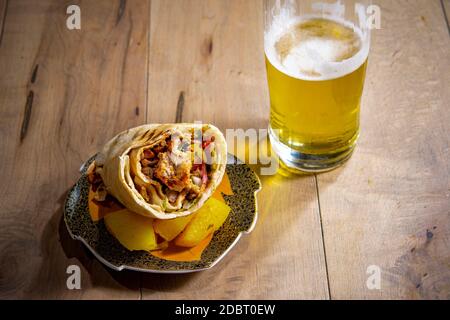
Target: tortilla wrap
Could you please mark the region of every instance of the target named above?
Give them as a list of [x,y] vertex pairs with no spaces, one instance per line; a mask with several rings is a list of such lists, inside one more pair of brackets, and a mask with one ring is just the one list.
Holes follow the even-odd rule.
[[128,209],[146,217],[161,219],[170,219],[188,215],[199,209],[212,194],[221,181],[226,168],[227,154],[227,148],[224,136],[215,126],[208,124],[149,124],[127,130],[117,135],[106,144],[96,158],[91,171],[101,177],[102,185],[106,192],[114,197]]

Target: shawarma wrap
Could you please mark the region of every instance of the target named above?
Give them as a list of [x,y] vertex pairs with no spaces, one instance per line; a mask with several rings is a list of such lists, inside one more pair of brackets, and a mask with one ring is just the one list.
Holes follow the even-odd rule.
[[213,125],[205,124],[149,124],[130,129],[119,134],[106,144],[88,170],[88,179],[95,193],[95,200],[104,201],[109,193],[128,209],[144,216],[160,219],[170,219],[191,214],[200,208],[203,204],[212,194],[221,181],[226,168],[227,154],[226,142],[222,133]]

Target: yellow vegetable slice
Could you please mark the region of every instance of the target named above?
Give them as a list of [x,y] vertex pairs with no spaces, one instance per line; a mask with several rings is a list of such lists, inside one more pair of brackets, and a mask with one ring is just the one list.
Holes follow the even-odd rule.
[[204,239],[213,232],[219,229],[225,221],[228,216],[231,209],[224,203],[214,198],[210,198],[195,214],[191,221],[187,225],[183,232],[175,239],[175,243],[177,246],[188,247],[193,247],[200,243]]
[[105,224],[108,230],[120,243],[130,251],[139,250],[149,251],[158,248],[155,234],[153,228],[153,219],[142,216],[126,209],[123,210],[115,211],[108,214],[104,217]]
[[154,231],[167,241],[171,241],[180,234],[189,222],[191,221],[195,214],[190,214],[192,215],[177,218],[168,220],[155,219],[153,223]]

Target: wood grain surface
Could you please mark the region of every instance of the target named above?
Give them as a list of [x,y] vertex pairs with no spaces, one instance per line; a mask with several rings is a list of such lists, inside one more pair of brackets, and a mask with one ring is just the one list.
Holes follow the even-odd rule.
[[1,0],[0,3],[0,46],[2,41],[3,35],[3,31],[5,19],[7,12],[7,8],[8,0]]
[[[263,189],[258,195],[259,221],[252,234],[244,237],[223,261],[211,270],[196,274],[168,276],[109,271],[78,242],[71,240],[62,221],[62,206],[67,192],[79,177],[78,166],[120,130],[148,122],[212,122],[220,128],[267,128],[269,106],[263,54],[262,0],[188,0],[116,1],[0,0],[0,254],[0,299],[215,299],[391,299],[406,298],[421,299],[450,299],[450,167],[449,163],[450,35],[444,12],[450,8],[448,0],[378,0],[382,13],[382,29],[374,31],[361,119],[362,131],[357,151],[349,163],[334,172],[313,176],[296,176],[281,169],[278,175],[261,177]],[[82,290],[68,290],[66,268],[74,263],[82,268]],[[72,3],[81,7],[81,30],[68,30],[66,9]],[[381,290],[368,290],[366,269],[372,265],[379,266],[382,275]]]
[[[450,299],[450,182],[449,169],[450,115],[448,111],[450,98],[450,42],[439,1],[424,1],[378,1],[382,11],[382,29],[374,32],[373,41],[362,108],[361,133],[358,149],[349,163],[336,171],[318,176],[318,182],[331,293],[331,298],[397,298]],[[367,268],[372,265],[380,266],[382,273],[381,290],[368,290],[366,284]]]
[[450,37],[450,21],[449,23],[450,15],[450,0],[441,0],[441,5],[443,9],[443,13],[445,22],[446,23],[449,34]]
[[[263,128],[267,127],[268,102],[263,51],[262,26],[262,1],[178,1],[176,6],[169,1],[152,1],[151,36],[149,71],[149,91],[148,122],[171,122],[175,120],[181,96],[183,96],[182,117],[178,111],[180,121],[200,121],[214,123],[224,131],[229,128]],[[315,184],[313,176],[285,178],[276,176],[267,178],[262,177],[263,191],[258,194],[259,208],[258,226],[250,236],[245,236],[222,262],[213,269],[200,274],[177,276],[155,276],[143,275],[143,299],[203,299],[276,299],[327,298],[328,294]],[[286,193],[286,190],[302,190],[298,193]]]
[[[66,3],[59,1],[9,1],[0,51],[0,113],[0,128],[2,136],[0,143],[1,198],[0,205],[0,298],[140,298],[139,275],[132,273],[110,273],[77,242],[70,240],[62,220],[62,206],[68,189],[78,178],[80,164],[90,156],[116,132],[145,122],[147,74],[145,65],[148,49],[148,3],[139,1],[129,2],[121,13],[118,2],[102,1],[83,2],[81,31],[66,29]],[[82,269],[82,290],[68,290],[66,286],[66,267],[77,263]]]

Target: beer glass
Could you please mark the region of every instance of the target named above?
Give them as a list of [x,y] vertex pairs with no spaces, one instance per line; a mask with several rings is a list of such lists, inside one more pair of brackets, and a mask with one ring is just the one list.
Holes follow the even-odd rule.
[[308,0],[265,0],[265,26],[264,43],[267,75],[271,106],[269,132],[272,147],[284,164],[293,169],[310,172],[321,172],[336,168],[350,158],[355,147],[359,134],[360,103],[363,89],[370,43],[370,28],[368,24],[367,11],[370,1],[359,0],[321,1]]

